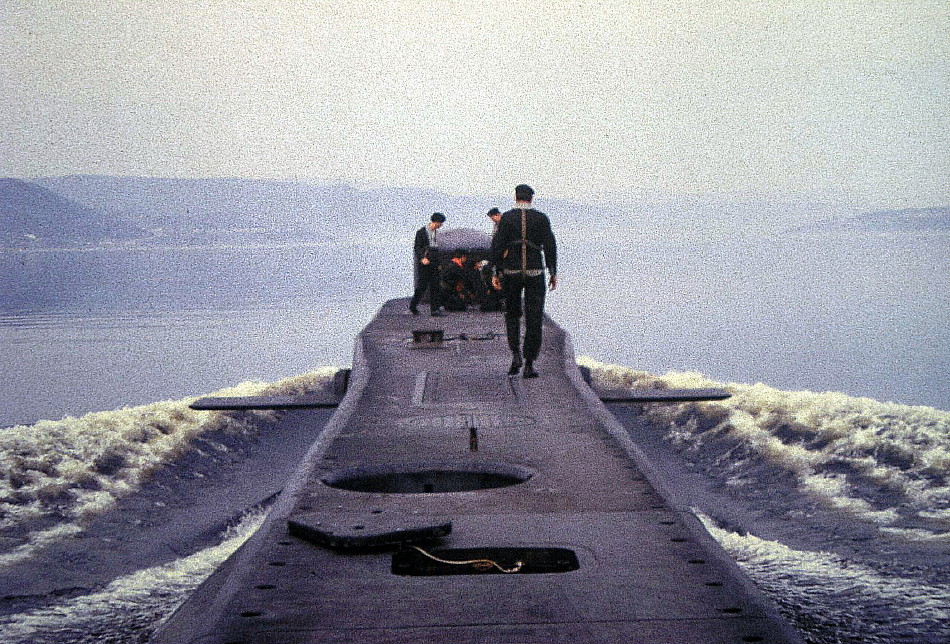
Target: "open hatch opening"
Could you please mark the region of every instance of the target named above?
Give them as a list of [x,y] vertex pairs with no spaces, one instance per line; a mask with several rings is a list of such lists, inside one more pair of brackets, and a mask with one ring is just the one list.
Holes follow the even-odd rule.
[[407,548],[394,553],[392,557],[392,574],[410,576],[472,575],[489,574],[537,574],[571,572],[579,569],[579,562],[574,551],[563,548],[525,547],[485,547],[424,550],[420,548]]

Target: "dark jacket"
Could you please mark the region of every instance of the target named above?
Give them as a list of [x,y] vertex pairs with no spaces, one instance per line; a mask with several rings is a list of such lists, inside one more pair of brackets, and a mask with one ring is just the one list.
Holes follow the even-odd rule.
[[[543,269],[546,265],[551,275],[555,275],[557,271],[557,256],[556,241],[548,217],[542,212],[530,208],[525,210],[526,267],[530,270]],[[515,208],[504,213],[499,223],[498,229],[492,240],[491,261],[497,270],[522,270],[522,208]]]
[[437,260],[437,249],[430,248],[427,226],[423,226],[416,233],[414,244],[414,249],[415,259],[418,264],[424,257],[428,257],[434,264]]

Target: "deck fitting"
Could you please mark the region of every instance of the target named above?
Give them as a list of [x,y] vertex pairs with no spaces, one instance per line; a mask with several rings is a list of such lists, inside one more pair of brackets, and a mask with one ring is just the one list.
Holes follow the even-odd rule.
[[372,548],[437,540],[452,533],[452,521],[446,517],[430,517],[394,512],[366,513],[342,512],[327,512],[323,513],[294,513],[288,520],[288,534],[327,547],[340,550]]
[[432,329],[428,330],[412,330],[412,340],[414,348],[438,348],[443,346],[444,336],[444,330],[440,329]]

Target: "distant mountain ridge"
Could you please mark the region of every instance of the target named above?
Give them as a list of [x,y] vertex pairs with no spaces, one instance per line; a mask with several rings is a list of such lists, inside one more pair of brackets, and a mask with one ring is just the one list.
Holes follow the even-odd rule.
[[897,230],[921,232],[926,231],[950,231],[950,206],[917,208],[869,213],[856,218],[868,228],[875,230]]
[[[358,189],[348,185],[298,181],[231,178],[187,179],[74,175],[34,179],[36,183],[89,208],[98,210],[111,217],[130,222],[157,237],[208,236],[241,233],[247,236],[289,236],[314,242],[395,234],[406,235],[425,223],[432,212],[443,211],[449,216],[451,226],[483,226],[487,231],[490,227],[484,213],[493,206],[508,208],[511,197],[456,196],[430,189],[406,187],[386,187]],[[561,200],[544,200],[560,220],[582,224],[596,221],[603,215],[600,207]]]
[[[138,245],[192,244],[207,245],[297,241],[319,243],[343,243],[368,239],[406,239],[436,211],[446,212],[451,228],[464,227],[491,230],[484,213],[491,207],[509,208],[511,195],[457,196],[426,188],[404,187],[358,188],[342,183],[234,178],[185,179],[88,175],[76,175],[29,180],[0,179],[0,247],[84,245],[132,239]],[[538,207],[548,213],[559,236],[576,245],[592,238],[613,238],[619,246],[632,245],[647,249],[656,240],[689,246],[764,234],[842,230],[861,232],[887,230],[912,232],[950,230],[950,207],[921,208],[858,214],[852,209],[829,203],[707,196],[687,196],[640,200],[634,195],[617,202],[590,203],[543,197]]]
[[360,190],[344,184],[328,184],[300,181],[225,178],[209,179],[175,179],[79,175],[75,176],[36,179],[36,183],[89,207],[131,222],[156,234],[211,234],[240,231],[269,235],[303,235],[305,239],[316,241],[358,235],[360,229],[371,227],[375,234],[413,229],[436,209],[451,212],[466,209],[486,210],[493,204],[484,198],[453,197],[433,190],[406,188],[379,188]]
[[[152,231],[193,231],[204,232],[246,230],[339,237],[352,234],[404,232],[422,225],[433,211],[446,212],[449,226],[488,227],[484,214],[490,207],[510,208],[511,194],[458,196],[432,189],[413,187],[356,188],[342,183],[232,178],[188,179],[75,175],[36,179],[35,182],[77,202]],[[806,220],[818,220],[813,204],[706,198],[702,197],[633,198],[612,202],[582,202],[540,195],[539,206],[560,230],[571,229],[611,235],[621,229],[646,232],[669,228],[682,231],[701,222],[703,228],[717,227],[732,232],[738,227],[753,228],[758,224],[788,228]],[[754,222],[756,212],[763,221]]]
[[857,216],[841,220],[824,221],[812,226],[809,230],[822,231],[830,231],[897,232],[919,233],[924,232],[945,232],[950,231],[950,206],[938,206],[923,208],[912,208],[865,213]]
[[316,186],[297,182],[244,179],[182,179],[76,175],[63,177],[37,179],[36,183],[85,205],[131,222],[150,231],[194,231],[311,229],[314,222],[313,203],[325,203],[344,210],[354,191],[346,186]]
[[80,242],[93,243],[108,239],[113,240],[144,236],[145,232],[127,221],[107,215],[96,209],[87,207],[42,186],[18,179],[0,178],[0,244],[7,246],[27,246],[38,244]]

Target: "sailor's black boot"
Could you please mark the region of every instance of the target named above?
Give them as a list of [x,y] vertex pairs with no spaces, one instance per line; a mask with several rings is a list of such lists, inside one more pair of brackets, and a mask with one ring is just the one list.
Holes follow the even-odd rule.
[[533,367],[533,360],[526,360],[524,364],[524,368],[523,375],[524,378],[537,378],[539,375],[537,371]]
[[522,359],[520,354],[513,354],[511,365],[508,372],[508,375],[517,375],[520,370],[522,366]]

